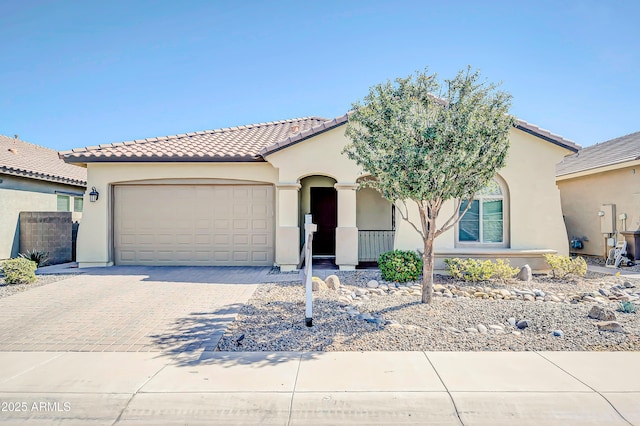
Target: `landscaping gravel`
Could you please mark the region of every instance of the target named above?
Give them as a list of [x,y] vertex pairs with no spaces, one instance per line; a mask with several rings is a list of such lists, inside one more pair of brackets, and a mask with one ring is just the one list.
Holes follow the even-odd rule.
[[78,274],[53,274],[51,275],[37,275],[37,281],[33,283],[29,284],[6,284],[3,277],[0,274],[0,298],[7,297],[12,295],[18,293],[37,287],[68,278]]
[[[589,272],[586,278],[558,281],[546,276],[535,276],[531,282],[511,281],[504,283],[474,283],[458,282],[448,277],[436,276],[437,291],[431,305],[422,304],[418,282],[402,286],[382,281],[378,269],[349,272],[335,272],[343,285],[335,291],[319,281],[319,290],[313,293],[313,327],[305,327],[305,291],[301,281],[261,285],[240,312],[219,343],[217,350],[224,351],[438,351],[519,351],[542,350],[585,351],[625,351],[640,350],[640,281]],[[614,313],[615,322],[590,318],[589,314],[594,304]],[[616,310],[622,301],[629,301],[637,307],[637,313],[623,313]],[[614,328],[620,331],[600,331]]]

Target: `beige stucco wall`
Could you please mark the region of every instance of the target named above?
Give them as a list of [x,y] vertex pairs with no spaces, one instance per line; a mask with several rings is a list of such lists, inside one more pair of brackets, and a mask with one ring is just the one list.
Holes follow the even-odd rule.
[[[345,126],[338,127],[268,155],[267,163],[205,164],[172,163],[88,164],[89,189],[94,185],[102,195],[98,203],[85,203],[85,218],[79,237],[79,259],[85,266],[107,264],[111,261],[110,246],[110,185],[116,182],[155,179],[242,179],[276,184],[276,262],[289,268],[295,267],[299,259],[300,213],[306,211],[307,199],[300,191],[302,179],[308,176],[326,176],[335,180],[338,193],[338,217],[336,262],[346,269],[354,267],[357,260],[358,224],[372,224],[385,215],[390,221],[390,214],[379,212],[366,213],[357,207],[357,201],[373,201],[372,194],[356,192],[354,184],[363,173],[357,165],[341,153],[348,140],[344,134]],[[510,248],[497,252],[502,257],[509,257],[510,252],[519,259],[540,258],[543,249],[568,254],[568,242],[561,211],[560,194],[555,182],[555,164],[570,152],[564,149],[514,128],[510,133],[511,144],[506,167],[499,172],[508,185],[510,209]],[[396,248],[415,250],[422,247],[421,237],[396,213]],[[436,239],[436,250],[450,254],[469,255],[469,250],[456,247],[454,228]],[[453,202],[444,205],[440,215],[444,219],[453,213]],[[417,208],[409,201],[409,216],[418,224]],[[324,186],[330,180],[322,179],[317,181]]]
[[[575,237],[580,238],[587,237],[588,241],[584,241],[584,248],[575,252],[591,255],[602,256],[606,255],[605,239],[606,235],[601,233],[599,212],[602,204],[615,204],[616,230],[621,231],[629,230],[633,231],[640,230],[640,167],[632,166],[609,171],[567,179],[560,177],[557,182],[561,194],[562,208],[569,238]],[[625,223],[618,218],[624,212],[627,216]]]
[[113,261],[112,246],[112,224],[111,211],[112,199],[111,195],[112,185],[122,183],[163,179],[172,179],[198,181],[210,179],[237,180],[246,180],[273,183],[277,182],[277,172],[269,163],[112,163],[89,163],[87,167],[88,177],[88,188],[95,187],[101,195],[97,202],[92,203],[85,197],[83,222],[78,234],[77,251],[77,259],[81,267],[110,265]]
[[372,188],[362,188],[356,192],[356,225],[359,230],[392,230],[392,205],[385,199],[381,196],[379,192]]
[[[516,129],[512,129],[510,133],[511,144],[506,165],[499,173],[508,186],[509,218],[509,248],[515,253],[528,250],[550,249],[564,255],[568,255],[568,242],[562,216],[559,191],[555,182],[555,166],[569,151]],[[415,250],[422,247],[422,241],[418,234],[405,223],[397,220],[396,244],[398,248]],[[438,237],[435,243],[436,252],[459,253],[463,257],[465,248],[456,247],[455,237],[457,231],[455,227]],[[443,223],[453,212],[453,202],[449,201],[443,206],[438,223]],[[419,227],[419,218],[417,208],[413,202],[408,202],[409,215]],[[508,257],[509,250],[497,250],[501,257]],[[516,259],[511,263],[517,266],[524,261]]]
[[[4,259],[17,256],[19,251],[19,215],[20,211],[30,212],[57,211],[57,195],[55,191],[61,191],[68,193],[81,194],[85,188],[66,185],[52,182],[42,181],[7,175],[1,175],[0,188],[0,259]],[[79,221],[82,215],[81,213],[73,213],[73,221]],[[70,206],[73,210],[73,198],[70,198]]]

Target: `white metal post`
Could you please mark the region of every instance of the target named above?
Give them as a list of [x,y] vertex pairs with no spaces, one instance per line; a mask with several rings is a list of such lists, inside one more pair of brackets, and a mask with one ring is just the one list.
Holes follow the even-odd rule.
[[313,234],[317,229],[317,225],[312,223],[312,214],[305,214],[305,223],[304,227],[305,231],[305,262],[304,271],[306,291],[306,300],[305,323],[308,327],[312,327],[312,314],[313,316],[312,307],[312,246]]

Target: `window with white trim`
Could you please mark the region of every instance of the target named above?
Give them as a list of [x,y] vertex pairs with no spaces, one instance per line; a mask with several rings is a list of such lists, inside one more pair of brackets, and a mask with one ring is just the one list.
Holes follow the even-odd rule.
[[[483,244],[504,245],[507,243],[506,238],[506,226],[505,222],[506,212],[506,203],[505,192],[500,184],[497,180],[494,179],[481,190],[477,192],[469,210],[466,212],[458,224],[458,230],[457,241],[462,244]],[[459,214],[462,214],[467,207],[468,201],[464,201],[460,207]]]

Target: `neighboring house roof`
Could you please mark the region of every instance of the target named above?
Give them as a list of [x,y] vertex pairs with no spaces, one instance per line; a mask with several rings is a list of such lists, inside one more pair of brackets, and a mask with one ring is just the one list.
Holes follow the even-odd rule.
[[577,153],[564,158],[562,162],[557,165],[556,170],[556,176],[562,176],[582,172],[586,172],[590,171],[597,172],[600,168],[609,166],[620,165],[629,161],[640,160],[640,132],[636,132],[631,134],[589,146],[581,150]]
[[0,173],[47,181],[63,183],[80,186],[86,186],[87,172],[85,168],[66,163],[59,158],[57,151],[23,141],[19,139],[0,135]]
[[[179,162],[218,161],[229,162],[252,161],[264,161],[265,156],[347,123],[349,113],[331,120],[318,117],[308,117],[207,131],[94,146],[60,152],[61,158],[70,163],[101,162],[141,162],[145,161],[164,162]],[[569,140],[522,120],[517,120],[516,128],[559,146],[574,152],[579,150],[580,146]]]
[[304,132],[328,120],[318,117],[305,117],[293,119],[248,125],[160,137],[94,146],[62,152],[59,154],[68,162],[112,162],[135,161],[174,162],[223,161],[227,162],[264,161],[259,154],[261,149],[288,138],[289,136]]

